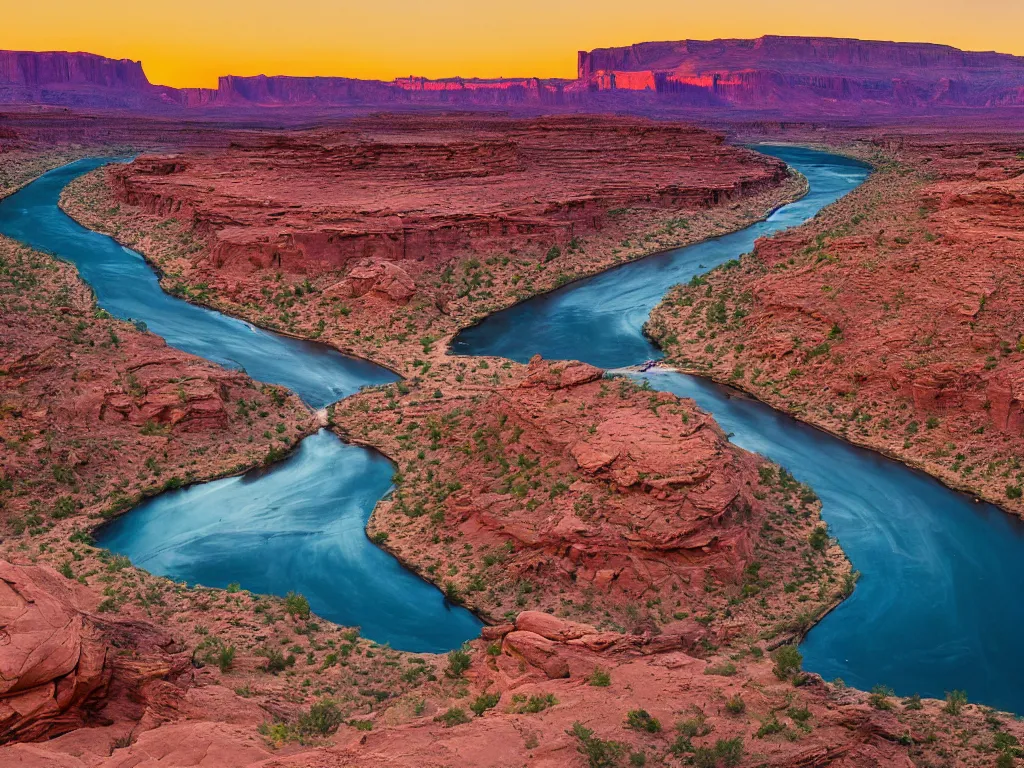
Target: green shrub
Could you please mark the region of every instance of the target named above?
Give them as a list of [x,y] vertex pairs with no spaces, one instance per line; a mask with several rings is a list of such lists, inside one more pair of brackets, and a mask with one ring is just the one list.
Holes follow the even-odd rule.
[[553,694],[549,693],[544,695],[538,694],[527,697],[522,694],[517,694],[512,697],[512,705],[509,711],[518,714],[533,714],[538,713],[559,703]]
[[276,675],[288,667],[294,665],[296,660],[294,655],[290,655],[286,658],[281,651],[273,648],[264,648],[257,650],[256,654],[262,656],[267,659],[263,670]]
[[770,717],[763,721],[755,733],[755,738],[763,738],[767,736],[777,734],[786,731],[786,726],[777,719],[776,715],[773,712]]
[[808,542],[812,549],[820,552],[825,550],[828,546],[829,540],[828,532],[826,526],[816,526],[808,538]]
[[946,704],[943,710],[947,713],[956,716],[960,714],[963,708],[968,702],[967,694],[961,690],[954,690],[946,694]]
[[590,686],[599,687],[607,687],[611,685],[611,677],[609,672],[599,668],[595,668],[591,674],[588,681]]
[[500,697],[500,693],[482,693],[471,703],[470,708],[477,716],[482,716],[484,712],[495,707],[499,703]]
[[773,672],[779,680],[788,680],[801,671],[803,657],[802,656],[795,645],[783,645],[773,653],[772,657],[775,662]]
[[657,718],[652,717],[645,709],[638,709],[627,712],[626,723],[629,728],[635,730],[654,734],[661,732],[661,725]]
[[595,736],[593,731],[585,727],[580,722],[574,722],[572,728],[566,732],[577,740],[577,750],[586,758],[589,768],[615,768],[619,765],[627,749],[626,745],[615,741],[601,739]]
[[735,675],[737,671],[736,665],[731,662],[726,662],[724,663],[710,666],[706,668],[704,673],[708,675],[727,676]]
[[452,650],[448,655],[448,666],[445,674],[452,678],[460,678],[470,666],[471,662],[471,657],[468,651],[461,649]]
[[233,645],[228,645],[220,649],[217,660],[219,669],[222,673],[226,673],[232,668],[236,650]]
[[877,685],[873,687],[869,696],[869,704],[876,709],[885,710],[890,710],[894,707],[889,697],[895,694],[892,689],[882,685]]
[[731,714],[738,715],[744,713],[746,709],[746,704],[739,693],[728,699],[725,705],[726,710]]
[[307,713],[300,715],[298,725],[299,731],[304,734],[325,736],[336,730],[343,721],[343,717],[336,703],[329,699],[325,699],[312,705]]
[[744,755],[743,741],[741,737],[727,740],[719,739],[713,747],[702,747],[696,749],[693,758],[693,764],[699,768],[718,768],[724,766],[731,768],[740,764]]
[[286,612],[291,616],[297,618],[308,619],[310,615],[310,607],[307,599],[303,596],[291,590],[286,596],[284,600],[284,607]]
[[435,722],[440,722],[446,727],[451,727],[470,722],[470,718],[462,708],[452,707],[442,714],[437,715],[434,719]]

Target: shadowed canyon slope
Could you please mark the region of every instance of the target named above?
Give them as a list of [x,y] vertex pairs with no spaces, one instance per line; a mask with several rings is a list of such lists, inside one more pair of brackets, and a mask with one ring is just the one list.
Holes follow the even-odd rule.
[[222,76],[216,89],[166,87],[149,84],[138,61],[116,61],[84,53],[0,51],[0,102],[157,110],[206,108],[299,107],[313,110],[330,107],[401,107],[438,105],[515,108],[539,111],[626,108],[646,112],[717,109],[811,115],[824,113],[843,116],[913,114],[969,108],[1011,108],[1024,106],[1024,57],[988,52],[967,52],[943,45],[828,38],[767,36],[755,39],[657,42],[579,52],[577,79],[523,77],[486,79],[455,77],[435,80],[411,75],[387,81],[334,77],[261,76]]

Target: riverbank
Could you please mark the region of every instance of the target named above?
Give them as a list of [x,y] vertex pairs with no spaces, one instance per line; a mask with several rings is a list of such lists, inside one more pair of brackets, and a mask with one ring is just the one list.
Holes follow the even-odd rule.
[[[1013,308],[1018,305],[1006,269],[1013,263],[1001,253],[1013,245],[1000,205],[1012,205],[1013,191],[1000,192],[1024,169],[1003,138],[962,139],[972,152],[924,137],[906,141],[866,184],[814,222],[764,242],[736,268],[716,270],[692,286],[673,291],[650,317],[647,334],[664,348],[668,362],[683,370],[739,388],[792,416],[929,473],[951,487],[992,502],[1018,517],[1022,513],[1020,455],[1024,456],[1016,381],[1018,366]],[[975,254],[967,267],[966,253]]]
[[[302,220],[277,248],[288,255],[279,269],[232,240],[235,225],[222,226],[218,206],[228,205],[237,219],[265,216],[264,202],[241,197],[231,188],[205,197],[185,186],[149,190],[152,177],[141,175],[120,181],[102,171],[74,182],[60,201],[68,215],[142,253],[162,274],[161,285],[170,293],[264,327],[328,343],[344,353],[367,358],[409,378],[419,374],[417,363],[461,329],[502,308],[618,264],[743,228],[806,192],[806,184],[745,150],[721,147],[710,133],[680,130],[676,139],[682,144],[670,161],[679,164],[679,176],[672,191],[628,192],[616,174],[620,160],[610,148],[587,160],[594,189],[575,190],[569,174],[538,200],[520,187],[519,170],[489,170],[473,189],[484,200],[507,194],[513,206],[529,206],[531,218],[520,222],[510,213],[480,213],[456,207],[473,202],[446,200],[438,188],[429,199],[457,223],[434,222],[441,232],[455,225],[470,229],[450,244],[422,246],[440,253],[412,258],[380,254],[335,265],[325,263],[311,243],[309,259],[293,252],[321,228],[341,246],[357,234],[329,221],[344,216],[320,211],[309,224]],[[306,199],[286,186],[278,192],[276,175],[254,168],[269,194],[278,196],[283,210],[291,202],[298,211],[288,216],[308,216]],[[215,159],[199,154],[183,161],[203,184],[219,185],[220,170]],[[562,148],[570,168],[582,162],[572,151]],[[568,126],[582,143],[590,128]],[[125,205],[115,194],[140,202],[153,200],[141,206]],[[410,227],[424,226],[413,209]],[[175,186],[176,174],[156,180]],[[252,231],[275,234],[262,224]],[[685,160],[677,159],[684,148],[692,154]],[[228,154],[221,161],[240,162]],[[623,129],[637,130],[628,120]]]

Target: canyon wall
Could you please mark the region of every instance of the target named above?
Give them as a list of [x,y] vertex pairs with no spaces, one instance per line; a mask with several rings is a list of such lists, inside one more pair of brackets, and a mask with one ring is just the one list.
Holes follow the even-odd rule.
[[192,88],[179,89],[149,84],[140,62],[117,61],[89,54],[63,53],[0,52],[0,102],[164,111],[282,107],[305,108],[446,106],[519,108],[537,110],[627,110],[648,113],[707,109],[773,113],[896,116],[970,109],[1005,109],[1024,106],[1024,57],[988,52],[968,52],[942,45],[825,38],[767,36],[752,40],[734,40],[655,42],[579,52],[577,79],[503,78],[496,79],[400,77],[392,81],[364,80],[343,77],[221,76],[216,89]]
[[113,107],[128,108],[161,104],[164,100],[164,89],[149,83],[140,62],[125,59],[116,60],[88,53],[0,51],[0,104],[52,104],[87,107]]
[[1020,105],[1024,78],[1024,58],[991,52],[968,52],[942,45],[825,38],[767,36],[753,40],[733,40],[656,42],[578,52],[578,83],[592,92],[646,91],[660,103],[709,104],[734,108],[837,112],[902,110],[911,111],[949,107],[987,107]]

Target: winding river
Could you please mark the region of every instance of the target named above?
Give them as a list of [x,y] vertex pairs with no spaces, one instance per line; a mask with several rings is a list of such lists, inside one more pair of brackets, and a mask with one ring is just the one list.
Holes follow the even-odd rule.
[[[643,373],[654,387],[693,398],[722,424],[734,442],[782,464],[817,491],[823,502],[823,515],[862,576],[854,594],[812,630],[802,645],[806,668],[861,688],[887,684],[900,693],[940,697],[953,688],[965,689],[975,701],[1024,712],[1024,671],[1018,661],[1017,632],[1024,624],[1024,572],[1016,564],[1024,552],[1024,525],[990,505],[978,504],[918,472],[802,424],[751,399],[704,380],[672,372]],[[154,572],[218,587],[234,581],[251,590],[280,594],[292,589],[307,595],[315,612],[340,623],[361,625],[366,636],[410,651],[446,650],[477,633],[480,624],[468,612],[447,606],[439,592],[407,571],[367,540],[362,529],[375,501],[390,488],[392,467],[380,454],[344,444],[327,431],[306,439],[292,457],[270,470],[199,485],[152,499],[103,529],[99,542]],[[526,362],[535,352],[552,359],[581,359],[606,368],[626,367],[660,355],[641,334],[642,323],[669,287],[750,250],[755,238],[801,223],[864,181],[869,169],[850,159],[794,147],[759,147],[801,171],[810,181],[810,194],[740,232],[624,265],[497,313],[455,338],[454,353],[499,355]],[[317,345],[278,336],[162,294],[151,270],[138,255],[72,222],[55,205],[65,183],[105,162],[95,158],[52,171],[0,203],[0,233],[73,261],[110,313],[143,321],[175,346],[226,365],[244,367],[255,379],[287,385],[316,408],[364,385],[392,380],[391,373]]]
[[[1024,524],[991,505],[976,503],[922,473],[809,427],[756,401],[708,381],[675,372],[644,373],[653,387],[691,398],[715,417],[736,444],[775,460],[813,488],[823,501],[823,517],[862,576],[852,596],[812,629],[802,645],[806,669],[862,689],[885,684],[900,694],[940,697],[952,689],[966,690],[973,701],[1024,713],[1024,668],[1019,661],[1020,632],[1024,624]],[[729,235],[627,264],[494,314],[456,337],[452,350],[461,354],[500,355],[524,362],[537,353],[548,359],[578,359],[606,368],[627,367],[661,355],[641,333],[642,324],[668,289],[750,250],[756,238],[801,223],[866,180],[868,169],[854,161],[802,148],[760,146],[759,151],[779,157],[808,177],[811,192],[801,200],[781,208],[765,221]]]
[[[406,651],[444,652],[479,634],[481,623],[470,611],[448,604],[439,590],[406,569],[366,537],[364,528],[375,503],[390,490],[394,467],[378,452],[344,443],[326,429],[304,440],[293,454],[272,469],[200,484],[154,497],[96,531],[98,542],[151,572],[194,584],[224,588],[234,581],[253,592],[283,595],[292,589],[306,596],[314,612],[340,624],[360,627],[364,636]],[[0,234],[73,262],[96,294],[99,305],[116,317],[141,321],[172,346],[229,367],[242,368],[256,380],[287,386],[315,409],[357,392],[360,387],[397,380],[392,372],[368,362],[344,356],[328,346],[278,335],[164,293],[153,270],[140,255],[74,222],[58,207],[59,194],[70,181],[110,161],[96,157],[53,170],[0,202]]]

